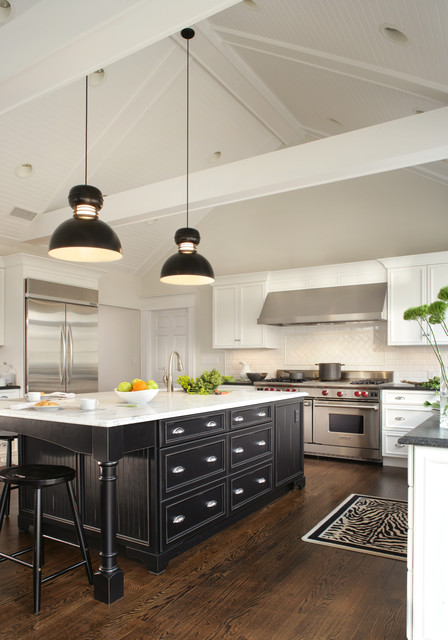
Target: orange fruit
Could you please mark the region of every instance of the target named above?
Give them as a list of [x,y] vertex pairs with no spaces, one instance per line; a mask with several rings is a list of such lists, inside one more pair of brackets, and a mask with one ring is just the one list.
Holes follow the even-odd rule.
[[147,383],[141,380],[136,380],[138,381],[134,382],[132,389],[134,391],[142,390],[146,390],[147,388]]

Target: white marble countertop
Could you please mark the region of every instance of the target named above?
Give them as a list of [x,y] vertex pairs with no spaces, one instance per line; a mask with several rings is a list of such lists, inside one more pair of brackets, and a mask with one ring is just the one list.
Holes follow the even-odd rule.
[[[149,404],[138,407],[127,407],[114,392],[102,392],[87,394],[83,394],[71,399],[50,398],[60,405],[63,409],[51,412],[37,411],[30,407],[21,409],[13,407],[23,406],[26,400],[22,399],[0,401],[0,416],[9,417],[15,417],[52,422],[108,427],[176,417],[218,410],[223,410],[260,403],[286,400],[291,398],[307,396],[306,392],[290,392],[286,394],[261,391],[256,391],[252,388],[232,391],[227,394],[202,396],[198,395],[190,395],[181,390],[171,393],[161,390]],[[90,411],[84,411],[80,409],[80,397],[95,397],[99,402],[98,407]]]

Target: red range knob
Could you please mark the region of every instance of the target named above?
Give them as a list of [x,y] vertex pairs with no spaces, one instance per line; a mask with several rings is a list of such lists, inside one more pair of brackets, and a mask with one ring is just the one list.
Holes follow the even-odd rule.
[[287,388],[284,390],[288,392],[292,390],[290,388]]
[[362,391],[361,395],[363,396],[361,397],[368,397],[369,394],[368,391]]
[[343,395],[344,395],[342,391],[338,391],[337,394],[338,397],[343,397]]
[[328,390],[324,389],[323,391],[322,389],[322,394],[323,396],[327,396],[328,394]]
[[357,390],[357,391],[354,392],[355,397],[360,397],[361,393],[361,392]]

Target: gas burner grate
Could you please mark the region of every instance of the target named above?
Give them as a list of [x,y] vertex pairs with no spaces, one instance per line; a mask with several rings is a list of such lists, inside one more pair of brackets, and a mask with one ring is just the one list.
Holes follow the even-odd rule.
[[373,379],[361,379],[349,382],[351,383],[349,384],[356,385],[375,385],[384,384],[388,382],[387,380],[383,378],[379,379],[371,378]]

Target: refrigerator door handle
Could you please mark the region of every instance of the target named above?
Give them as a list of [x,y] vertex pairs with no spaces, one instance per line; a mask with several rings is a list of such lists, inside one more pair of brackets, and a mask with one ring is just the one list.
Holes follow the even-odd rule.
[[67,363],[67,387],[71,382],[72,373],[73,369],[74,350],[72,330],[71,326],[68,326],[67,334],[69,351],[69,357]]
[[64,377],[66,357],[66,344],[65,329],[63,325],[61,325],[61,348],[60,352],[61,356],[59,372],[60,385],[64,384]]

